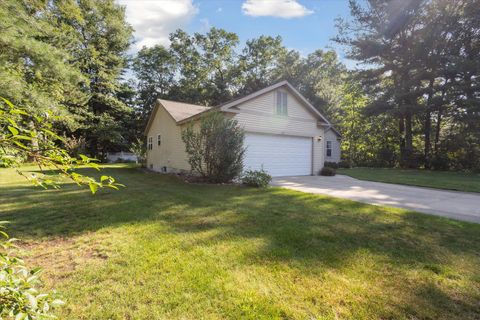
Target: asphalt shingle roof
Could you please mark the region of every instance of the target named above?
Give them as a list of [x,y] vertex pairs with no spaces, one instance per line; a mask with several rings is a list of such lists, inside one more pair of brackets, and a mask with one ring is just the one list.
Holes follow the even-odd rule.
[[164,107],[167,111],[175,120],[177,122],[181,121],[194,115],[198,114],[212,108],[210,107],[186,103],[167,100],[159,99],[159,101]]

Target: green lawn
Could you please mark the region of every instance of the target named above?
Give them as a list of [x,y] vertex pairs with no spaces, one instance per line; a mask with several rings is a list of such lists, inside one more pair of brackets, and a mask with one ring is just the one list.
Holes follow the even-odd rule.
[[57,288],[68,304],[60,313],[60,319],[480,319],[480,225],[460,222],[398,209],[378,207],[345,200],[275,188],[261,190],[241,187],[186,184],[173,177],[150,173],[118,165],[104,171],[128,186],[121,191],[107,190],[93,196],[86,190],[69,185],[60,190],[40,190],[31,186],[11,170],[0,169],[0,220],[11,220],[10,233],[24,240],[23,244],[29,265],[42,265],[47,288]]
[[350,169],[337,169],[338,173],[350,176],[362,180],[401,184],[435,188],[442,189],[454,190],[472,192],[480,192],[480,174],[457,172],[445,172],[422,170],[409,170],[401,169],[379,168],[354,168]]

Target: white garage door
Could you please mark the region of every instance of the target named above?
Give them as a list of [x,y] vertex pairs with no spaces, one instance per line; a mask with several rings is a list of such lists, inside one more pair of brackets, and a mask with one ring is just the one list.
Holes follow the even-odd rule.
[[312,147],[312,143],[311,138],[262,134],[246,133],[245,138],[246,153],[244,161],[244,168],[247,169],[259,170],[263,167],[270,175],[275,176],[311,175]]

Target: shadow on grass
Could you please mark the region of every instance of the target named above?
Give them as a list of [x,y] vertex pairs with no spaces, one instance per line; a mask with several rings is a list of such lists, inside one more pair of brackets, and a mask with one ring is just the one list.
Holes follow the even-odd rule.
[[[467,256],[478,263],[480,248],[480,226],[396,209],[388,209],[345,200],[274,188],[263,190],[232,186],[197,185],[184,183],[173,177],[131,169],[103,169],[102,174],[113,175],[128,187],[119,191],[107,190],[93,196],[87,191],[68,184],[61,190],[37,190],[29,186],[0,187],[0,220],[12,221],[11,229],[14,236],[27,239],[45,236],[69,236],[125,224],[160,222],[167,225],[172,233],[195,234],[213,230],[217,231],[206,237],[198,237],[194,245],[208,245],[224,241],[260,238],[265,240],[265,246],[258,250],[254,250],[245,257],[245,263],[264,265],[277,261],[298,261],[301,268],[308,270],[319,265],[329,268],[342,268],[359,251],[366,250],[372,254],[383,257],[396,266],[407,268],[420,265],[439,267],[447,261],[450,254]],[[480,313],[480,305],[455,300],[442,292],[433,284],[419,284],[417,292],[412,293],[412,297],[433,308],[441,308],[442,304]]]
[[356,202],[275,188],[265,190],[246,188],[239,186],[220,186],[183,183],[175,177],[143,172],[135,168],[102,170],[101,174],[113,175],[128,187],[117,190],[102,190],[96,195],[91,195],[89,191],[70,184],[59,190],[43,190],[30,186],[0,187],[0,219],[11,221],[11,228],[19,237],[35,237],[40,235],[65,236],[96,230],[108,226],[152,220],[161,220],[167,222],[174,232],[201,232],[210,228],[218,228],[222,231],[216,236],[261,237],[268,239],[271,247],[265,249],[265,254],[282,247],[285,257],[317,257],[319,251],[310,249],[316,248],[322,251],[338,245],[351,250],[363,247],[389,255],[393,258],[408,261],[413,257],[415,261],[430,261],[440,254],[431,250],[432,243],[456,252],[477,253],[479,248],[473,244],[480,242],[480,225],[466,223],[410,212],[373,206]]

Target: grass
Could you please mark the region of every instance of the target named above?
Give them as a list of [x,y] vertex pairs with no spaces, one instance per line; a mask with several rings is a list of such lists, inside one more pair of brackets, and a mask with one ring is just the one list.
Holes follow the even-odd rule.
[[93,196],[86,190],[68,184],[61,190],[40,190],[29,185],[12,170],[0,169],[0,220],[11,220],[10,234],[20,238],[29,264],[42,266],[47,289],[56,288],[68,303],[59,313],[61,319],[401,319],[478,319],[480,315],[480,225],[455,221],[398,209],[378,207],[340,199],[276,188],[261,190],[242,187],[187,184],[171,177],[117,165],[104,170],[128,186],[121,191],[107,190]]
[[409,185],[442,189],[463,191],[470,192],[480,192],[480,174],[459,172],[448,172],[421,170],[393,169],[391,168],[354,168],[350,169],[338,169],[337,173],[346,175],[362,180]]

